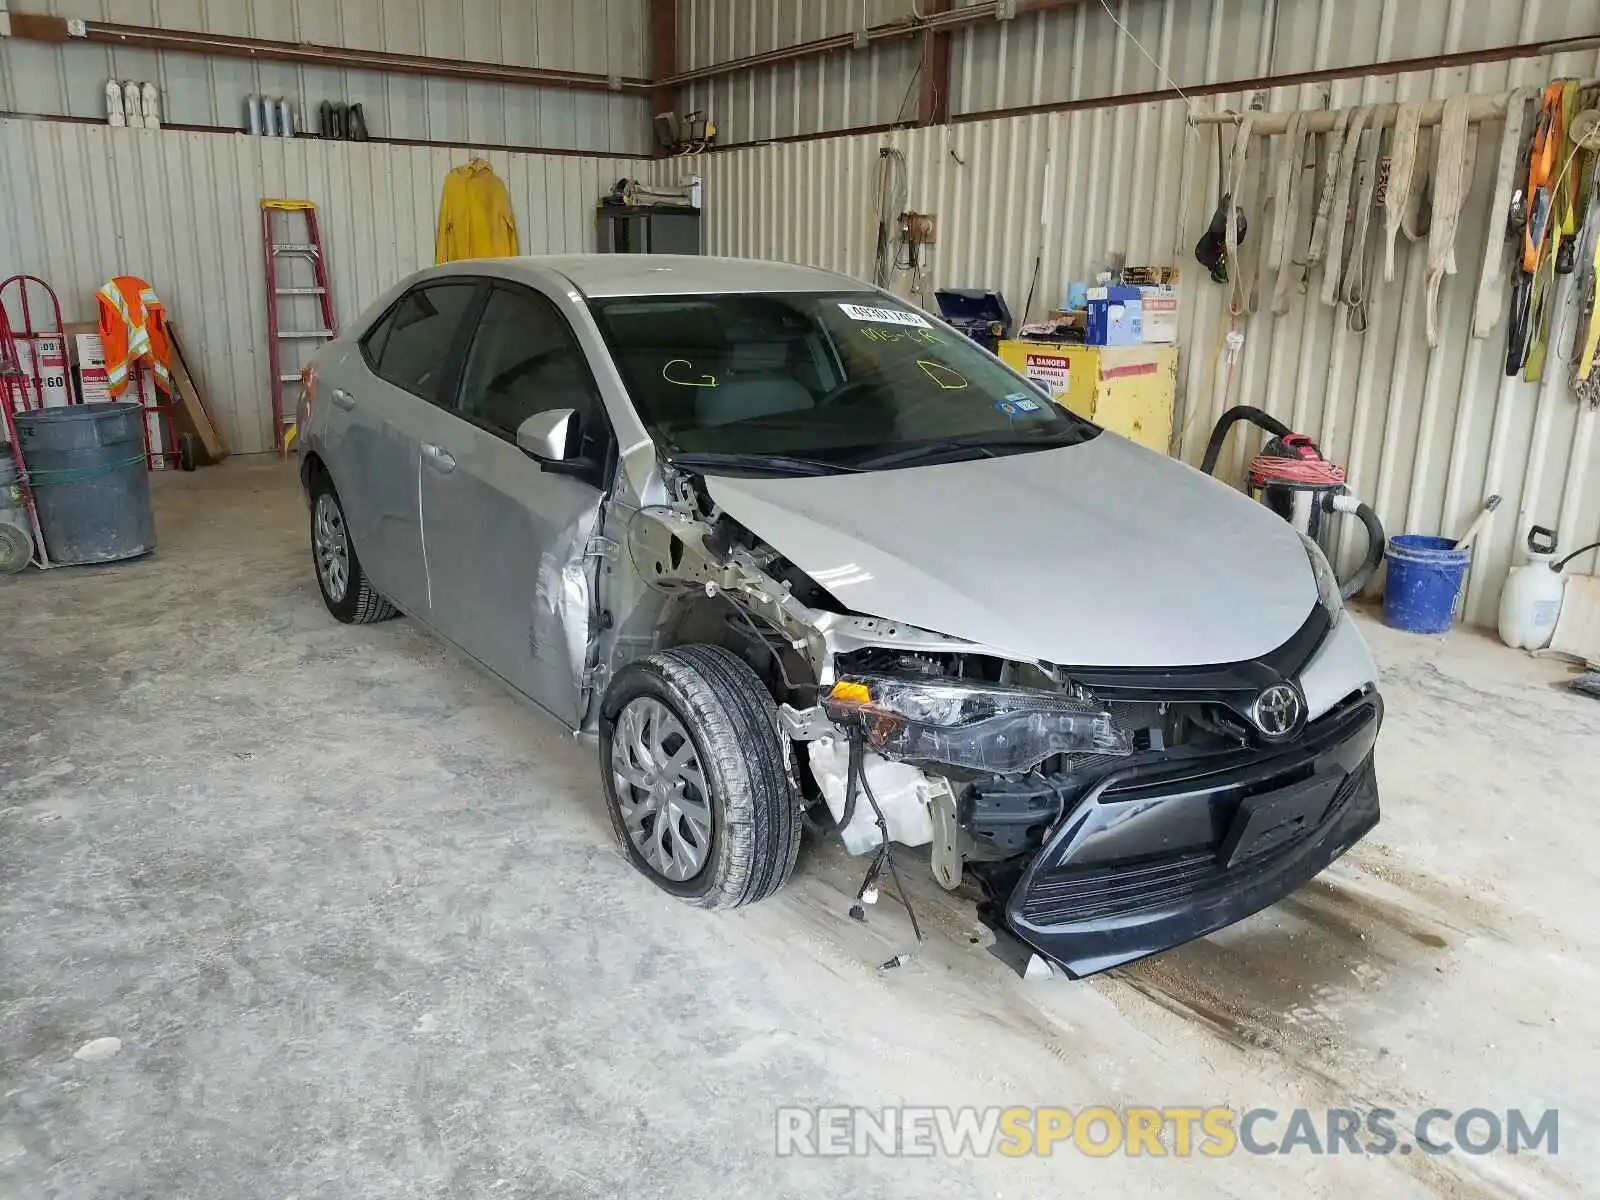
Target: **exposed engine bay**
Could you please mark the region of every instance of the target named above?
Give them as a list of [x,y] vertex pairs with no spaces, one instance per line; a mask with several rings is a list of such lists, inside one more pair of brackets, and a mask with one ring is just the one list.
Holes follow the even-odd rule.
[[[850,854],[873,856],[856,898],[872,895],[881,872],[895,872],[889,845],[929,846],[932,870],[940,885],[954,891],[970,872],[983,887],[992,913],[1020,899],[1018,883],[1029,877],[1076,823],[1095,845],[1088,859],[1109,869],[1125,859],[1158,865],[1162,855],[1207,847],[1212,856],[1242,820],[1237,811],[1260,785],[1241,785],[1183,813],[1176,827],[1151,818],[1137,831],[1106,829],[1082,814],[1112,779],[1136,778],[1145,770],[1249,768],[1305,730],[1304,699],[1293,687],[1286,692],[1301,707],[1279,727],[1264,723],[1256,709],[1265,693],[1255,681],[1233,679],[1162,689],[1159,678],[1129,680],[1009,657],[1001,651],[844,608],[830,591],[712,503],[699,477],[666,467],[671,503],[634,508],[627,516],[622,554],[641,586],[640,600],[613,640],[612,661],[690,641],[716,641],[744,657],[771,688],[782,733],[794,746],[790,768],[804,805],[825,807]],[[1260,850],[1311,829],[1311,816],[1296,812],[1292,829],[1261,842]],[[1296,786],[1319,773],[1313,761],[1271,781]],[[1109,964],[1080,962],[1083,972]],[[1325,619],[1308,646],[1327,632]]]

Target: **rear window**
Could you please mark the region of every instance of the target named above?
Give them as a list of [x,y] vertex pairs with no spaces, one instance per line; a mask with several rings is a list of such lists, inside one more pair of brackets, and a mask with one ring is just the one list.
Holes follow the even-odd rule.
[[392,384],[425,399],[436,400],[452,345],[478,286],[471,281],[436,284],[418,288],[407,294],[367,337],[362,346],[375,373]]

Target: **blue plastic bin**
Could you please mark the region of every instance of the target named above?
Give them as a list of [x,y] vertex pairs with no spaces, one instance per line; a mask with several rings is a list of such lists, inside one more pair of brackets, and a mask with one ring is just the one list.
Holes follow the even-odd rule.
[[1387,539],[1387,579],[1383,607],[1383,622],[1392,627],[1413,632],[1435,634],[1447,632],[1451,628],[1455,607],[1471,558],[1471,550],[1457,550],[1455,539],[1421,535],[1398,535]]

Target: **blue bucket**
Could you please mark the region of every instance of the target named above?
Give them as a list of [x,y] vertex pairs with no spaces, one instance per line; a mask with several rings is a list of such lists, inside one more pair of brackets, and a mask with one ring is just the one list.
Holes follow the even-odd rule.
[[1444,537],[1417,535],[1398,535],[1387,539],[1388,572],[1383,605],[1383,621],[1389,626],[1407,631],[1431,634],[1447,632],[1452,627],[1454,610],[1471,560],[1471,551],[1456,549],[1456,540]]

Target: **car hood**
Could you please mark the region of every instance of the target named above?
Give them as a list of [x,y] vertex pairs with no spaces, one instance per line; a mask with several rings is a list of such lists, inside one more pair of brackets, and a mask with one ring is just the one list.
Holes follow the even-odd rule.
[[1180,666],[1228,663],[1261,657],[1291,639],[1319,600],[1313,569],[1295,531],[1271,511],[1194,469],[1107,433],[1075,446],[956,463],[815,477],[767,478],[707,477],[706,486],[717,505],[809,575],[849,610],[984,644],[1009,656],[1072,666]]

